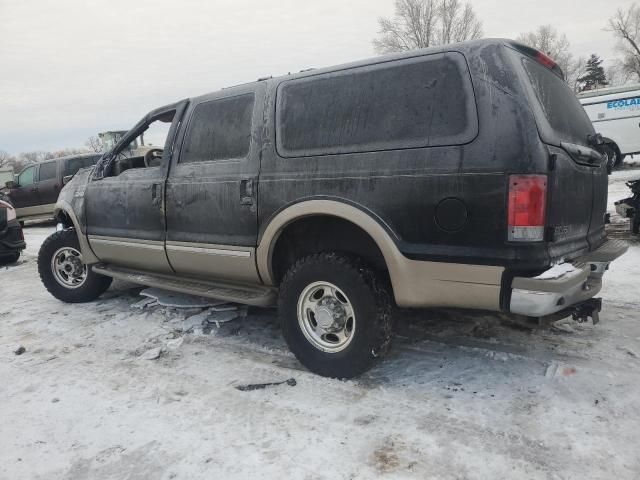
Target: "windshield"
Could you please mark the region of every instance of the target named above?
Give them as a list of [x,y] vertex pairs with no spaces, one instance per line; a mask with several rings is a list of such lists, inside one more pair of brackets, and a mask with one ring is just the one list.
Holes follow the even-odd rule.
[[586,144],[588,136],[594,132],[593,127],[586,113],[573,92],[565,82],[546,67],[531,59],[523,57],[522,61],[526,72],[545,117],[554,134],[562,141],[580,144]]

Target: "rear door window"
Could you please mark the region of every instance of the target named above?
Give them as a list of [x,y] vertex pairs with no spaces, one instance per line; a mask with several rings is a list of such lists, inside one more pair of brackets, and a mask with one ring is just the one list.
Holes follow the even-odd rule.
[[39,170],[38,181],[41,182],[48,180],[55,179],[57,172],[57,161],[52,161],[54,162],[49,162],[40,164]]
[[276,115],[278,152],[283,156],[301,156],[345,153],[460,144],[470,142],[477,135],[477,117],[474,97],[467,66],[463,56],[457,52],[426,56],[362,67],[284,82],[279,86]]
[[245,158],[248,154],[251,142],[251,136],[252,116],[254,104],[254,94],[247,94],[215,100],[199,104],[195,108],[187,130],[179,163],[187,163]]
[[593,133],[593,126],[584,109],[572,91],[564,81],[543,65],[527,57],[523,57],[522,61],[529,80],[548,124],[560,140],[572,143],[586,144],[588,135]]

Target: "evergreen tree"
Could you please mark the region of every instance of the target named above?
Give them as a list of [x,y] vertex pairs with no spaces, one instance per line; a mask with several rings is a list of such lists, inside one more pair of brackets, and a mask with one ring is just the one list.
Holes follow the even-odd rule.
[[581,86],[580,91],[584,91],[591,90],[603,87],[609,84],[606,78],[605,70],[602,66],[603,60],[593,53],[586,62],[586,73],[577,80]]

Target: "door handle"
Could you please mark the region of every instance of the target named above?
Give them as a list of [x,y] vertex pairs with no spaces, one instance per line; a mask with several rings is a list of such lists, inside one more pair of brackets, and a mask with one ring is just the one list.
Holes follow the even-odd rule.
[[162,196],[161,191],[162,193],[162,184],[158,183],[154,183],[151,190],[152,196],[152,204],[156,206],[160,205],[161,203]]
[[253,205],[254,201],[254,184],[253,179],[245,179],[241,180],[240,187],[240,195],[241,205]]

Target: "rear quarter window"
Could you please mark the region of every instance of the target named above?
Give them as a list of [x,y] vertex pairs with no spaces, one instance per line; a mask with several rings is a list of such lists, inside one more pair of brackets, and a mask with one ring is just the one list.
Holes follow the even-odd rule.
[[467,66],[463,56],[457,52],[426,56],[339,71],[282,83],[278,88],[276,114],[276,138],[279,155],[287,157],[334,154],[461,144],[471,141],[477,134],[477,116],[474,97]]

